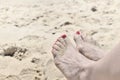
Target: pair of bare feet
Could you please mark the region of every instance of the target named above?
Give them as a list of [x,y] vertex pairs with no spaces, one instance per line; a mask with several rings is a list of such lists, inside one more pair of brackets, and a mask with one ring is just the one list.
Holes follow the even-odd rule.
[[65,76],[67,79],[68,80],[89,80],[92,69],[94,67],[94,63],[103,57],[104,53],[104,51],[100,49],[100,48],[96,46],[94,41],[91,40],[86,38],[87,37],[83,37],[83,34],[82,36],[78,30],[74,36],[74,40],[76,44],[76,47],[74,47],[69,38],[65,35],[63,35],[57,39],[57,40],[53,46],[52,52],[54,57],[55,64],[61,71]]

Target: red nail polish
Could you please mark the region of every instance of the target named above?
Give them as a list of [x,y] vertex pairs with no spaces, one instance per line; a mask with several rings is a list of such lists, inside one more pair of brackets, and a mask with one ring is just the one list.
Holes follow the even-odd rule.
[[64,33],[64,35],[62,35],[62,38],[66,38],[67,37]]
[[80,35],[80,31],[77,31],[76,34]]

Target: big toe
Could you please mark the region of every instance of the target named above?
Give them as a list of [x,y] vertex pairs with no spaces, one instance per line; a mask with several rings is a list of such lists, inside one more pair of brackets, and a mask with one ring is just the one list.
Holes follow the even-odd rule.
[[81,34],[80,31],[77,31],[75,35],[74,36],[74,40],[77,46],[80,46],[80,43],[82,46],[82,43],[86,43],[99,46],[99,45],[91,36],[89,37],[90,36],[85,36],[85,34]]
[[75,35],[74,36],[74,40],[76,44],[81,44],[84,40],[83,41],[83,37],[80,32],[81,31],[77,31]]

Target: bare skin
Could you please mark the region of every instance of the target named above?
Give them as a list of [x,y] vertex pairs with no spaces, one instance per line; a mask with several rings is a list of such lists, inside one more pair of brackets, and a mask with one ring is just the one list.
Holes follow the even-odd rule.
[[[85,56],[88,58],[97,61],[92,65],[91,69],[92,67],[91,71],[92,70],[90,75],[89,80],[120,80],[120,63],[119,65],[120,57],[120,43],[113,49],[108,53],[107,54],[101,50],[101,49],[90,43],[88,43],[92,41],[88,41],[90,40],[84,38],[82,35],[78,34],[76,34],[74,38],[75,41],[77,45],[78,50]],[[105,57],[102,56],[106,55],[105,56]]]
[[119,64],[120,58],[120,42],[116,47],[111,50],[107,55],[100,60],[96,62],[95,66],[96,66],[93,70],[91,75],[91,79],[89,80],[120,80],[120,62]]
[[72,44],[69,39],[69,38],[64,35],[63,36],[58,38],[56,42],[53,46],[52,52],[54,57],[54,60],[56,65],[61,71],[65,76],[67,79],[68,80],[88,80],[91,69],[91,65],[95,64],[94,63],[94,61],[88,59],[78,52],[78,51]]
[[[59,38],[58,39],[54,45],[53,44],[53,49],[52,51],[54,58],[55,63],[57,67],[61,70],[67,79],[68,80],[119,80],[120,78],[120,63],[119,65],[120,57],[120,43],[109,53],[104,57],[101,60],[94,62],[93,61],[88,59],[89,58],[91,57],[87,56],[86,55],[85,54],[89,51],[84,50],[83,49],[84,53],[80,54],[80,53],[72,44],[68,38],[64,36],[63,38],[63,36]],[[81,50],[79,47],[78,49],[80,49],[79,51]],[[85,55],[86,56],[82,56],[84,55]],[[84,45],[86,45],[85,43]],[[89,52],[91,52],[90,50]],[[89,57],[87,58],[85,57]]]
[[[86,37],[83,37],[83,35],[77,33],[77,34],[74,35],[74,39],[76,43],[77,47],[76,49],[72,50],[73,52],[70,51],[71,53],[67,52],[70,54],[64,53],[66,54],[63,56],[65,56],[62,60],[62,56],[61,59],[58,61],[59,58],[56,58],[56,54],[54,54],[56,51],[54,50],[57,50],[57,53],[58,54],[64,54],[63,52],[59,53],[61,52],[58,53],[58,48],[59,49],[63,47],[60,46],[63,46],[64,44],[64,48],[65,46],[65,44],[62,43],[64,43],[66,42],[64,42],[63,42],[63,38],[62,37],[58,38],[58,39],[54,45],[53,48],[52,52],[55,59],[55,63],[56,65],[63,73],[67,78],[69,80],[87,80],[87,79],[89,75],[91,70],[90,66],[93,66],[92,65],[93,62],[90,60],[96,61],[102,58],[104,54],[103,55],[103,50],[96,46],[96,42],[95,41],[91,39],[87,39]],[[71,56],[71,54],[74,55],[75,52],[76,53],[78,54],[78,52],[79,50],[79,53],[82,57],[81,53],[82,55],[83,53],[83,57],[86,57],[87,60],[82,59],[81,57],[77,57],[77,59],[79,58],[80,60],[73,60],[76,58],[70,59],[72,58],[67,56]],[[83,62],[85,61],[85,63],[84,63],[82,64],[85,65],[86,62],[87,63],[89,64],[89,66],[85,66],[84,67],[83,70],[79,71],[80,70],[75,68],[78,67],[80,65],[81,65],[81,61]],[[67,39],[68,43],[69,44],[71,44],[73,46],[69,39]],[[71,64],[70,68],[67,64],[64,63],[68,63]],[[76,64],[76,65],[75,64],[74,62],[77,62],[79,65]],[[63,65],[64,66],[59,66],[59,65]],[[75,55],[75,56],[79,56],[77,55]],[[63,44],[63,45],[61,45],[61,44]],[[74,67],[73,65],[74,65],[75,65]],[[64,67],[65,66],[67,67]],[[81,68],[82,70],[82,67]]]
[[74,40],[76,44],[78,51],[84,55],[86,57],[91,60],[97,61],[102,58],[105,54],[105,50],[104,52],[100,47],[97,46],[96,40],[95,42],[93,39],[88,39],[88,38],[83,36],[83,34],[82,36],[78,30],[74,36]]

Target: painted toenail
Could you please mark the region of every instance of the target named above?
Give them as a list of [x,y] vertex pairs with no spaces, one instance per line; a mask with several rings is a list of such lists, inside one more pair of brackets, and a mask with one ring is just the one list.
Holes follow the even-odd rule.
[[65,33],[63,36],[62,34],[62,38],[66,38],[66,37]]
[[80,35],[80,31],[77,31],[76,34]]

